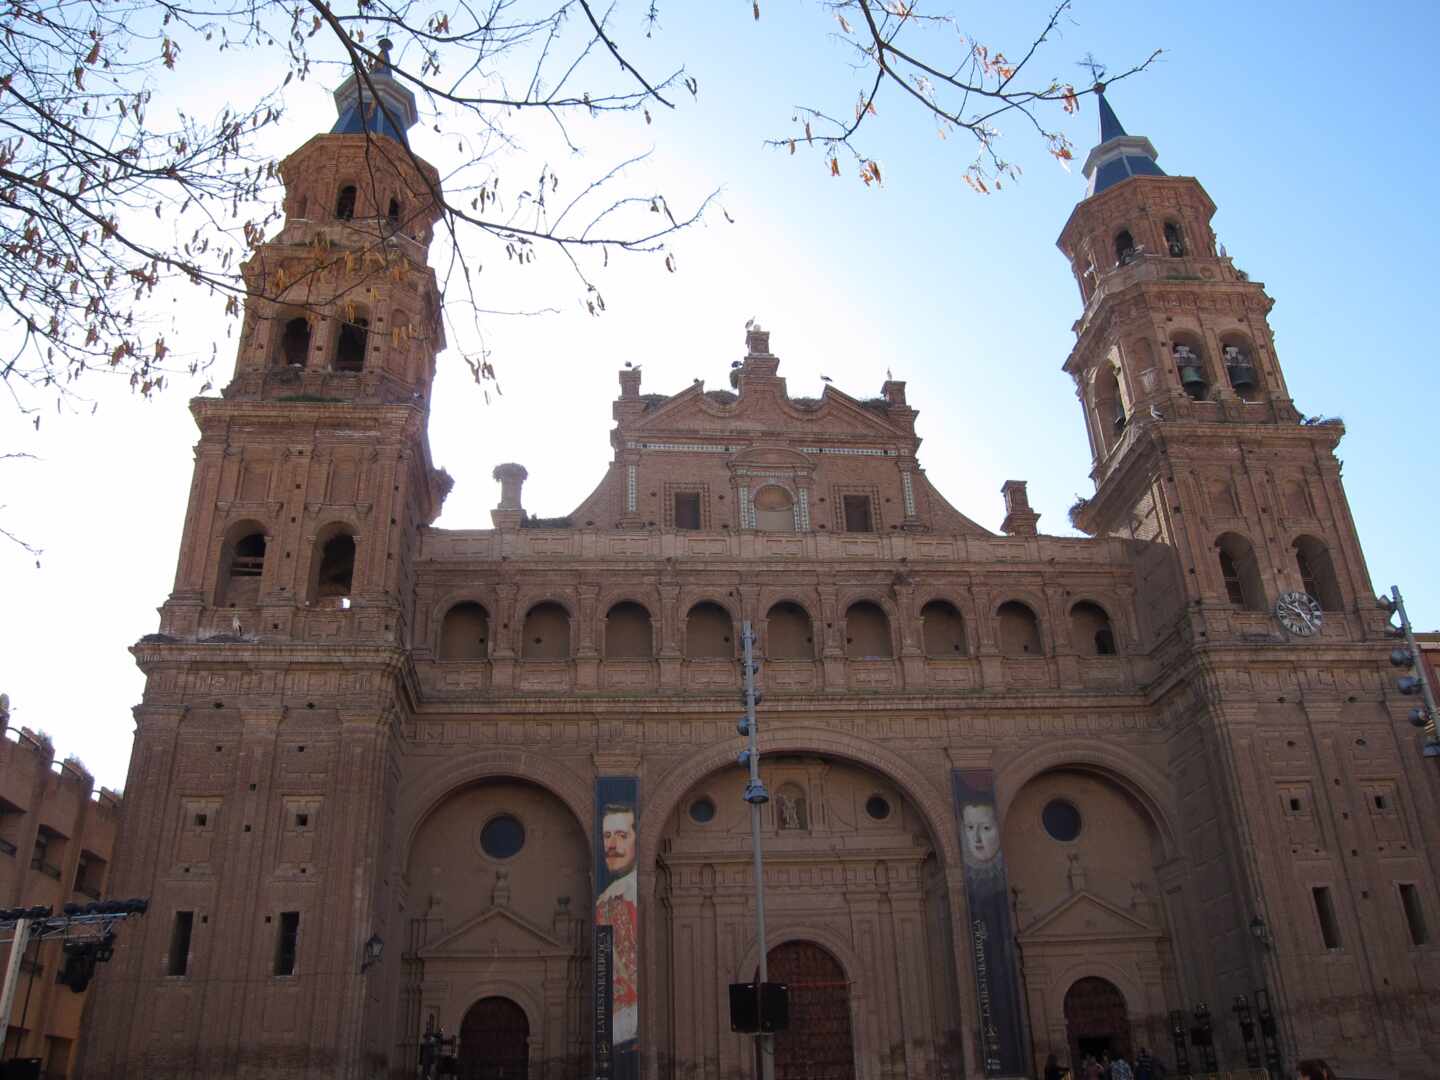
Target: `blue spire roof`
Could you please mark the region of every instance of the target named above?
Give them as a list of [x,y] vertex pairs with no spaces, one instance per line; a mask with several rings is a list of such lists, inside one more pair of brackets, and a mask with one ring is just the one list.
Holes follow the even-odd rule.
[[1128,135],[1105,97],[1103,86],[1099,86],[1096,95],[1100,119],[1100,143],[1092,149],[1086,160],[1082,171],[1089,181],[1087,197],[1094,195],[1137,175],[1165,176],[1156,162],[1158,155],[1147,137]]
[[391,43],[384,38],[380,42],[381,58],[375,68],[369,72],[368,83],[353,72],[334,93],[338,117],[331,134],[359,134],[368,131],[387,136],[408,147],[407,131],[419,120],[414,95],[394,78],[389,59]]

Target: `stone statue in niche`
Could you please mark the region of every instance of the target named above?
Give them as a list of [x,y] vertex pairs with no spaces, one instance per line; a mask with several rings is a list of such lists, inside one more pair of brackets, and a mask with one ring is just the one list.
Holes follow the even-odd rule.
[[802,830],[807,828],[806,800],[802,790],[791,784],[783,786],[777,795],[777,806],[779,814],[778,827],[782,830]]

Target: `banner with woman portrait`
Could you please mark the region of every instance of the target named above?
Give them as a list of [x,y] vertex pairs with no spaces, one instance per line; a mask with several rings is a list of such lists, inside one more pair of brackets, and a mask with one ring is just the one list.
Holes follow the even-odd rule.
[[597,1080],[636,1080],[638,1076],[638,890],[636,861],[638,852],[638,777],[629,776],[603,776],[596,779],[595,808],[594,999],[594,1074]]
[[978,1011],[978,1035],[984,1072],[988,1076],[1023,1077],[1029,1073],[1023,1030],[1023,1015],[1013,937],[1009,892],[995,799],[993,769],[955,769],[951,777],[960,825],[964,875],[970,920],[967,934],[974,957]]

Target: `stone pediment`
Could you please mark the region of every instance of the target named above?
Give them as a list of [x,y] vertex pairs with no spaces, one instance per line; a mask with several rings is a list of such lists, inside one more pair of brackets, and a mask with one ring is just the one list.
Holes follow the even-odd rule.
[[828,439],[851,437],[909,442],[913,437],[901,427],[891,423],[882,413],[831,387],[826,387],[820,399],[792,399],[788,397],[777,384],[753,389],[741,395],[707,393],[701,382],[657,404],[624,426],[626,438],[663,435],[670,439],[698,433],[725,433],[742,437],[771,432],[783,437],[803,437],[808,431]]
[[1111,939],[1159,938],[1162,931],[1140,918],[1134,913],[1083,890],[1071,896],[1039,918],[1019,934],[1020,942],[1093,940],[1098,938]]
[[787,447],[772,445],[751,446],[735,455],[731,460],[732,465],[742,467],[765,468],[811,468],[814,464],[808,456]]
[[422,959],[453,959],[502,955],[568,955],[574,950],[547,931],[503,907],[492,907],[486,911],[463,922],[454,930],[421,948],[417,955]]

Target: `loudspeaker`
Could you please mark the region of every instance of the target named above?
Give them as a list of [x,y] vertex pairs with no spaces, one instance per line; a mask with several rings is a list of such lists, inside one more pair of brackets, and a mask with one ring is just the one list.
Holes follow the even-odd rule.
[[768,982],[762,985],[758,1003],[755,983],[729,984],[729,994],[732,1032],[752,1034],[782,1031],[788,1029],[788,985]]

